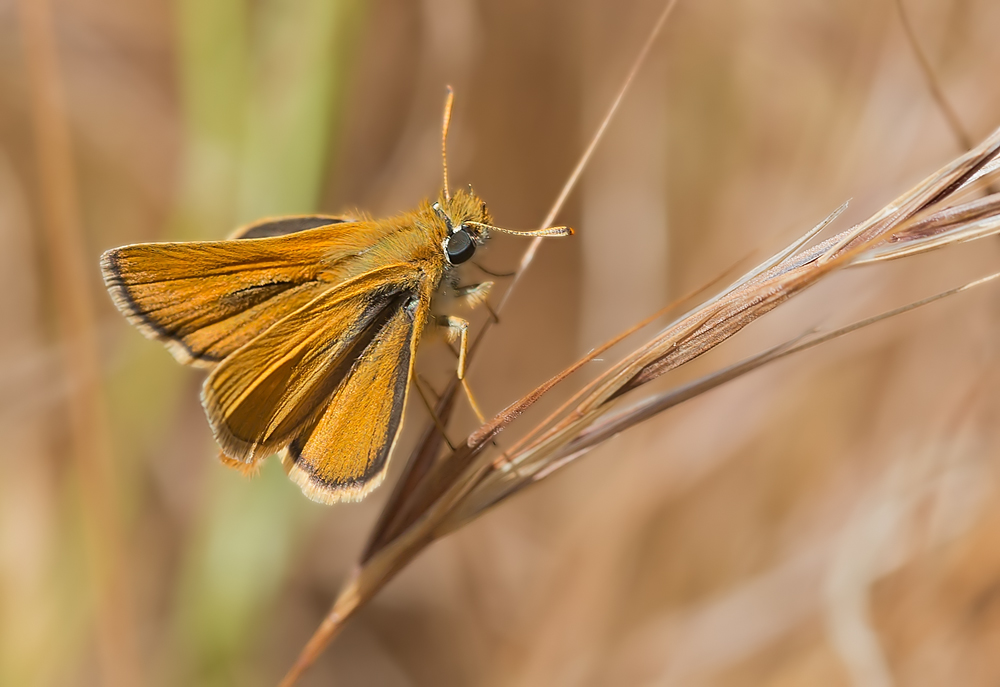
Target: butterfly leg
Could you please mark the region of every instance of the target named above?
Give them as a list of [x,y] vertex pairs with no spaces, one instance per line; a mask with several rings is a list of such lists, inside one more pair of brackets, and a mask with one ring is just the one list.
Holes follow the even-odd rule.
[[441,325],[447,328],[449,340],[453,342],[457,339],[459,343],[459,356],[457,374],[472,408],[481,423],[485,424],[486,420],[465,378],[465,373],[468,344],[468,321],[454,316],[445,316],[438,319]]
[[455,291],[458,297],[466,302],[472,307],[485,306],[495,323],[499,323],[498,315],[490,305],[488,301],[488,296],[494,284],[492,281],[483,282],[466,286],[455,286]]
[[444,424],[438,416],[433,406],[427,398],[421,382],[420,375],[415,374],[413,378],[413,383],[419,395],[438,430],[449,447],[454,452],[455,446],[449,438],[445,429]]

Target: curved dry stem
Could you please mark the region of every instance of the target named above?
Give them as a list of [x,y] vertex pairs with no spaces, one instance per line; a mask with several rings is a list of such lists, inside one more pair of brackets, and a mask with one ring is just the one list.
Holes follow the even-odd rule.
[[[414,511],[428,504],[428,497],[420,492],[427,490],[418,488],[418,484],[443,445],[433,420],[426,425],[421,438],[406,464],[404,473],[393,492],[369,540],[362,557],[364,562],[393,536],[412,524]],[[668,0],[601,125],[571,174],[542,224],[545,228],[555,219],[579,178],[631,84],[678,0]],[[493,312],[498,315],[510,297],[524,272],[532,261],[542,238],[537,236],[532,241],[499,305]],[[455,378],[443,394],[435,410],[438,420],[446,425],[454,407],[454,398],[458,386]],[[495,322],[495,318],[486,321],[469,348],[466,365],[471,366],[486,335]]]
[[[965,184],[996,155],[1000,145],[999,130],[974,151],[947,165],[866,221],[799,254],[787,249],[778,254],[782,258],[766,261],[771,267],[737,283],[728,291],[672,324],[650,342],[627,356],[599,379],[588,396],[531,444],[483,478],[484,489],[493,493],[464,508],[452,527],[473,518],[479,510],[498,502],[515,491],[527,476],[540,471],[553,472],[549,467],[564,456],[560,449],[579,436],[610,408],[610,403],[622,395],[707,352],[771,310],[839,268],[851,266],[867,254],[871,246],[882,242],[898,227],[922,211],[948,198]],[[505,418],[499,417],[469,438],[474,444],[486,435],[492,436],[506,425]],[[978,217],[980,222],[991,221],[992,217],[980,217],[981,213],[963,212],[967,218]],[[792,246],[801,247],[805,242],[797,241]]]
[[[550,226],[555,220],[591,158],[636,76],[644,63],[678,0],[669,0],[665,6],[625,79],[612,104],[586,149],[571,173],[542,223],[541,228]],[[533,261],[541,242],[542,237],[537,237],[532,240],[522,257],[513,279],[496,309],[497,314],[503,309],[520,280],[524,272]],[[485,334],[485,328],[479,337]]]
[[974,146],[971,138],[945,96],[927,56],[920,45],[902,0],[895,0],[904,32],[918,62],[932,97],[945,118],[949,127],[964,150],[969,150]]
[[[795,346],[793,342],[764,353],[735,368],[727,368],[699,385],[675,389],[661,410],[651,406],[611,418],[610,411],[624,394],[711,350],[768,312],[839,269],[850,267],[870,256],[870,251],[925,212],[932,213],[983,172],[1000,151],[1000,129],[975,149],[944,166],[865,221],[810,248],[803,248],[815,233],[797,241],[718,295],[670,324],[657,335],[601,375],[577,406],[509,462],[495,463],[484,452],[492,438],[509,426],[519,415],[581,364],[577,363],[511,405],[441,459],[434,459],[442,442],[433,428],[406,466],[406,475],[389,501],[365,551],[359,570],[300,657],[283,686],[288,687],[314,660],[343,625],[343,621],[432,542],[468,522],[530,482],[549,476],[586,450],[645,417],[642,413],[657,412],[789,353],[830,339],[828,334]],[[654,37],[677,0],[670,0],[653,33]],[[882,316],[843,329],[838,336],[886,317]],[[439,408],[450,403],[454,392],[448,392],[439,400]],[[529,247],[520,271],[530,264],[534,252]],[[974,222],[994,221],[994,210]],[[473,351],[488,329],[486,325],[473,345]],[[969,289],[981,280],[951,292]],[[969,209],[963,222],[974,214]],[[956,231],[969,225],[958,223]]]
[[[676,299],[664,307],[603,344],[593,349],[570,368],[574,371],[650,324],[654,321],[714,286],[737,266],[739,261],[709,282]],[[564,414],[574,404],[591,391],[597,380],[592,380],[573,395],[537,426],[516,442],[508,451],[512,454],[516,453]]]
[[543,445],[534,445],[511,457],[514,468],[506,470],[495,479],[485,478],[458,511],[451,515],[445,525],[450,533],[524,488],[549,477],[611,438],[682,403],[745,375],[761,367],[883,321],[996,280],[1000,273],[990,275],[892,310],[873,316],[821,335],[809,337],[808,333],[678,387],[645,399],[616,414],[610,414],[611,404],[586,415],[576,415],[573,423]]
[[362,597],[359,592],[357,574],[351,580],[341,591],[333,606],[302,650],[293,665],[279,684],[279,687],[292,687],[304,673],[318,658],[343,628],[347,621],[369,597]]

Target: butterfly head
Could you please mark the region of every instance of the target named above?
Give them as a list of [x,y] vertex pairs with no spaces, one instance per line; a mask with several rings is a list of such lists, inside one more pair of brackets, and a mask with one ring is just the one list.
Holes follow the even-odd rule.
[[477,247],[483,244],[489,237],[490,230],[513,235],[529,237],[545,237],[568,236],[573,234],[573,229],[563,226],[549,227],[532,231],[517,231],[496,226],[492,224],[485,202],[474,194],[470,186],[469,192],[459,191],[449,196],[444,195],[430,207],[434,214],[434,220],[439,223],[444,237],[441,246],[450,265],[458,265],[472,258]]
[[437,222],[441,222],[444,235],[442,248],[449,265],[458,265],[471,259],[480,245],[489,237],[488,230],[517,235],[534,237],[571,235],[574,231],[567,227],[548,227],[540,230],[524,232],[505,229],[493,226],[484,201],[477,197],[470,186],[468,192],[459,189],[453,194],[449,191],[447,157],[447,138],[454,97],[453,90],[448,86],[442,128],[443,191],[440,199],[431,206]]
[[456,265],[463,263],[472,258],[476,250],[489,236],[487,229],[490,225],[491,219],[484,201],[477,197],[470,188],[468,192],[459,190],[447,197],[443,197],[431,206],[438,220],[444,224],[445,234],[441,247],[449,264]]

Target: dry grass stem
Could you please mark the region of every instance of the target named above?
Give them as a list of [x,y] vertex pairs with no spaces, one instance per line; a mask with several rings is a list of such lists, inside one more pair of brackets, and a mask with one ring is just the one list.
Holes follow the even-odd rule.
[[[679,387],[644,399],[630,408],[605,418],[579,434],[554,456],[546,460],[544,466],[534,465],[517,471],[521,480],[540,481],[605,441],[638,424],[666,410],[772,362],[809,349],[858,330],[985,284],[1000,277],[1000,272],[990,275],[906,305],[823,334],[814,336],[804,335],[799,338],[776,346]],[[473,516],[492,504],[482,504],[471,511]],[[492,496],[492,503],[497,503],[509,494]],[[511,492],[521,487],[524,483],[516,483]]]
[[[539,228],[543,228],[551,226],[561,211],[570,194],[576,186],[582,173],[592,157],[620,105],[672,12],[678,0],[668,0],[664,8],[653,27],[616,96],[591,141],[571,173]],[[523,255],[513,279],[496,309],[497,314],[503,309],[523,275],[532,262],[542,241],[542,237],[535,237],[531,242]],[[480,339],[486,332],[485,327],[480,334]]]
[[421,466],[404,474],[405,489],[397,489],[386,508],[393,514],[379,523],[360,566],[289,676],[298,675],[311,663],[348,617],[434,540],[458,528],[525,487],[551,475],[601,442],[675,405],[783,357],[994,279],[993,275],[830,333],[789,342],[684,386],[650,398],[626,410],[616,412],[619,398],[710,351],[767,313],[840,269],[900,258],[1000,232],[1000,206],[991,198],[958,206],[953,204],[1000,152],[999,129],[976,148],[948,164],[864,222],[808,248],[803,247],[839,215],[843,206],[805,235],[712,298],[682,316],[592,381],[573,407],[529,430],[533,440],[519,443],[504,462],[493,460],[487,450],[490,440],[513,424],[522,413],[595,354],[590,354],[502,411],[442,458],[433,460],[442,443],[426,435],[411,463]]
[[945,117],[949,127],[964,150],[970,150],[973,145],[973,139],[968,133],[951,105],[945,96],[932,66],[916,35],[915,31],[911,23],[903,0],[895,0],[902,26],[908,42],[919,64],[927,86],[937,106]]
[[[334,637],[347,617],[336,610],[345,598],[359,598],[353,588],[355,580],[374,576],[379,582],[370,586],[372,595],[422,547],[415,544],[423,535],[406,538],[405,533],[415,530],[412,526],[460,473],[464,460],[446,461],[452,468],[433,463],[444,441],[444,434],[437,429],[438,422],[447,423],[454,408],[454,400],[459,384],[454,378],[439,400],[434,413],[437,418],[428,423],[370,537],[361,558],[361,569],[339,596],[325,621],[313,636],[281,683],[283,687],[293,685]],[[668,0],[595,134],[562,188],[539,228],[549,227],[558,215],[589,161],[678,1]],[[470,347],[468,358],[470,367],[482,342],[533,260],[541,244],[542,237],[534,237],[523,255],[511,282],[493,313],[494,318],[487,321]],[[380,577],[366,571],[379,569],[377,562],[387,555],[386,550],[399,550],[391,571]],[[533,393],[532,400],[524,400],[525,407],[535,401],[549,388],[572,373],[571,369],[558,376],[548,386]],[[351,606],[352,612],[369,597],[365,597]],[[508,409],[507,421],[516,410]],[[469,442],[458,451],[468,451]],[[491,435],[482,440],[488,442]]]

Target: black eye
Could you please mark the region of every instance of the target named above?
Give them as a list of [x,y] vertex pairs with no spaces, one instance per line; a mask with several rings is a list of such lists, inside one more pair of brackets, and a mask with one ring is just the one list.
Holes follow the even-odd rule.
[[446,254],[451,264],[460,264],[472,258],[475,252],[475,243],[468,233],[464,230],[458,230],[450,236],[446,245]]

